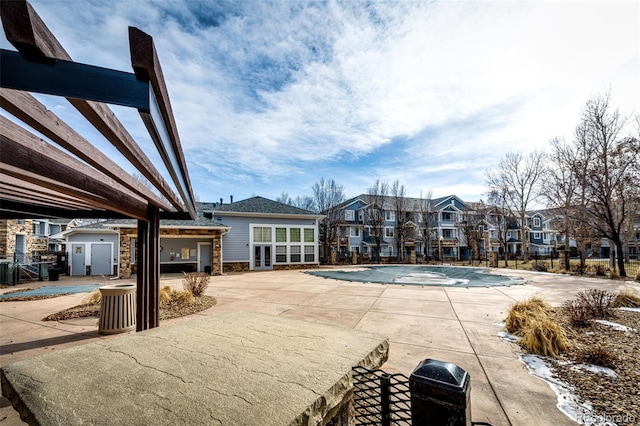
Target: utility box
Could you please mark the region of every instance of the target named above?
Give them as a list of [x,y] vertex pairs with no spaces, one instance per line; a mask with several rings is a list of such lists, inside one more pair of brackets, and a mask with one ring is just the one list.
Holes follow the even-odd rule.
[[470,376],[465,370],[454,364],[431,359],[426,359],[419,363],[411,375],[409,382],[411,395],[412,415],[413,424],[424,425],[471,426],[470,387]]

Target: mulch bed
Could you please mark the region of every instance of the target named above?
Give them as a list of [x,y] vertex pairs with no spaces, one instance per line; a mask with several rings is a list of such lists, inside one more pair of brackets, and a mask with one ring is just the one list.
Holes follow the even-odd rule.
[[[581,328],[571,327],[567,318],[558,311],[558,318],[570,333],[573,344],[569,351],[565,352],[557,361],[551,360],[557,378],[573,387],[581,403],[589,401],[593,409],[593,420],[612,421],[620,426],[640,423],[640,313],[627,311],[616,310],[615,316],[606,320],[632,328],[636,331],[626,331],[617,330],[610,326],[591,321],[588,326]],[[611,377],[601,373],[595,373],[575,368],[575,364],[591,364],[582,357],[586,349],[598,349],[598,352],[605,352],[604,363],[608,360],[617,377]]]
[[[159,317],[160,321],[184,316],[200,312],[210,308],[216,305],[217,301],[214,297],[208,296],[194,297],[190,302],[180,302],[174,301],[167,303],[161,303],[160,308]],[[99,318],[100,310],[100,303],[90,303],[80,305],[55,313],[43,318],[43,321],[59,321],[77,318],[94,317]]]

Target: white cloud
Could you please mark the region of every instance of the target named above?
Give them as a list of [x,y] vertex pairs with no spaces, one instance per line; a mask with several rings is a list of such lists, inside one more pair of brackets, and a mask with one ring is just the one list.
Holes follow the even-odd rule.
[[[152,35],[162,64],[195,189],[203,199],[216,199],[219,193],[235,192],[237,199],[259,193],[274,198],[289,187],[308,188],[321,177],[331,178],[360,193],[378,178],[400,180],[413,190],[433,189],[435,195],[460,191],[480,198],[484,169],[494,167],[505,152],[543,147],[552,136],[570,136],[586,99],[611,88],[613,102],[628,114],[638,112],[640,61],[638,36],[640,5],[636,2],[372,2],[249,2],[127,1],[78,3],[34,1],[34,6],[76,60],[129,71],[127,25],[135,25]],[[406,157],[390,155],[396,145]],[[130,121],[138,136],[145,128]]]

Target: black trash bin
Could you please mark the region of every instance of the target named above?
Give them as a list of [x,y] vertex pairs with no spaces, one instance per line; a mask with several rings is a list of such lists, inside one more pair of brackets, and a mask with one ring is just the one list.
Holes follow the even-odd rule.
[[49,277],[49,281],[58,281],[59,279],[60,269],[58,268],[49,268],[48,271]]
[[413,424],[426,425],[435,425],[466,426],[471,425],[470,384],[470,376],[465,370],[454,364],[431,359],[427,359],[419,363],[410,377],[410,386]]

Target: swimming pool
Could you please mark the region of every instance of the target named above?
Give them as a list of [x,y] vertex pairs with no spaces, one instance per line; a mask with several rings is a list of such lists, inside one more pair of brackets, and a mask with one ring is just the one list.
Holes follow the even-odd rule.
[[53,286],[47,286],[29,289],[24,291],[7,293],[0,295],[0,298],[6,299],[20,297],[37,297],[61,295],[83,293],[88,293],[98,289],[102,285],[98,284],[90,284],[86,285],[75,285]]
[[364,269],[350,270],[329,270],[309,271],[305,273],[326,278],[346,281],[370,283],[427,286],[477,287],[523,285],[527,282],[519,277],[513,277],[489,273],[487,268],[467,267],[437,266],[405,266],[386,265],[384,266],[368,266]]

